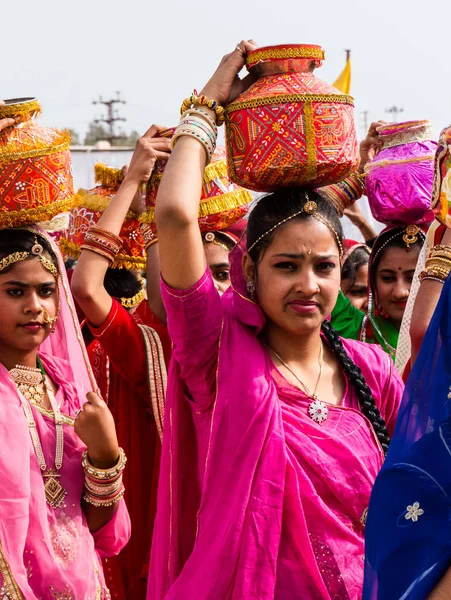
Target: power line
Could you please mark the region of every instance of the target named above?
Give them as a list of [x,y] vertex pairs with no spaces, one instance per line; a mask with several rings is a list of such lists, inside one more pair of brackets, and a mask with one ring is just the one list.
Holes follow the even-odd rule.
[[387,108],[385,112],[393,115],[393,121],[396,122],[398,121],[398,114],[402,113],[404,108],[394,105],[390,108],[388,110]]
[[107,107],[107,118],[103,114],[101,117],[94,120],[95,124],[104,123],[108,125],[108,132],[107,139],[112,146],[114,140],[123,139],[124,135],[117,135],[115,132],[115,124],[118,122],[125,122],[126,118],[120,117],[118,111],[113,107],[117,104],[126,104],[126,102],[122,99],[119,91],[116,92],[116,97],[109,100],[104,100],[100,95],[98,100],[93,101],[93,105],[101,104]]

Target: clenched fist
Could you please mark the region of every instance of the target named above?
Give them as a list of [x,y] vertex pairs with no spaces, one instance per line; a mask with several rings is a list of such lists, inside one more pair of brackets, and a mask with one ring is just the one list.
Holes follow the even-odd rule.
[[106,469],[110,468],[116,464],[119,456],[119,448],[114,420],[112,415],[107,405],[100,396],[90,391],[87,395],[87,401],[75,419],[74,428],[76,433],[87,447],[89,459],[93,466],[102,469]]

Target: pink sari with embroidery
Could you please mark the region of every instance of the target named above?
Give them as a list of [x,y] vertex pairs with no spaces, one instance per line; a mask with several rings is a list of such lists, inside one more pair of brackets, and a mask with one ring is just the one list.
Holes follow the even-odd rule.
[[[274,367],[259,336],[266,321],[258,306],[245,297],[239,259],[232,262],[234,286],[220,299],[208,271],[192,289],[179,291],[162,284],[173,351],[168,383],[158,503],[149,576],[148,600],[359,600],[363,581],[363,529],[361,521],[376,474],[382,465],[383,453],[369,421],[362,415],[353,389],[348,384],[341,407],[330,407],[328,420],[319,426],[307,416],[308,400],[287,382]],[[404,388],[387,355],[378,347],[351,341],[342,341],[352,359],[360,366],[383,416],[392,430]]]
[[[7,370],[0,364],[0,475],[0,586],[2,598],[23,599],[99,600],[111,597],[105,585],[100,559],[118,553],[127,543],[130,533],[130,525],[126,506],[122,501],[113,519],[93,535],[89,531],[81,506],[84,476],[81,464],[81,455],[85,448],[73,429],[73,417],[85,401],[86,393],[92,390],[94,382],[83,343],[62,260],[57,247],[43,231],[37,229],[38,233],[50,241],[59,261],[61,309],[55,333],[46,340],[39,349],[39,354],[49,375],[58,387],[56,397],[64,418],[64,455],[60,482],[68,493],[61,506],[55,509],[46,503],[43,480],[18,391]],[[32,406],[33,412],[48,468],[54,468],[56,436],[53,413]]]

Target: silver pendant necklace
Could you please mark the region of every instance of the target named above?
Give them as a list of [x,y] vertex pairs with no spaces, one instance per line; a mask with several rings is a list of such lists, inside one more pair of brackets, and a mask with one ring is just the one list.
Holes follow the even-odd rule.
[[318,399],[317,392],[321,378],[323,363],[323,345],[321,340],[319,358],[318,360],[319,364],[319,373],[313,393],[308,388],[291,368],[269,344],[268,345],[271,350],[276,357],[298,382],[305,393],[312,401],[308,408],[308,413],[311,419],[318,424],[322,424],[328,417],[328,408],[325,402]]

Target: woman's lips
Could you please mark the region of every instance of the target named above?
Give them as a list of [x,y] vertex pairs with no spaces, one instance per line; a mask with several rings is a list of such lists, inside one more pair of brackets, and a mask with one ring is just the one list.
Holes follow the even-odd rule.
[[316,312],[319,310],[319,304],[313,301],[294,301],[289,303],[292,309],[299,314],[308,314]]
[[392,301],[392,305],[393,304],[398,307],[403,308],[405,308],[407,304],[407,300],[403,300],[401,301]]
[[43,324],[30,322],[31,323],[28,323],[20,325],[20,327],[21,327],[28,331],[35,333],[39,331],[43,328]]

